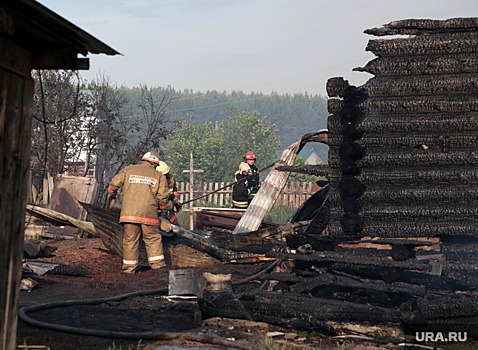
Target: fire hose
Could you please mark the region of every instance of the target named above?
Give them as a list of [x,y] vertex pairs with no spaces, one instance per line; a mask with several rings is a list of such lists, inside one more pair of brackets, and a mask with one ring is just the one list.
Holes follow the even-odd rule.
[[[108,331],[74,327],[35,320],[26,314],[49,309],[83,305],[97,305],[112,301],[121,301],[132,297],[159,294],[166,294],[168,291],[168,287],[156,289],[132,292],[112,297],[93,299],[74,300],[46,303],[19,308],[19,318],[24,322],[33,326],[69,333],[76,334],[109,338],[113,338],[139,340],[171,340],[181,338],[187,340],[230,347],[239,349],[250,350],[260,350],[258,346],[251,344],[224,339],[219,337],[190,333],[173,333],[145,332],[128,332]],[[233,285],[243,284],[257,278],[280,264],[281,260],[280,258],[259,272],[247,278],[237,281],[232,282]]]
[[[224,189],[232,186],[238,183],[245,181],[248,178],[246,177],[231,183],[213,191],[207,193],[200,196],[184,202],[182,202],[183,205],[197,200],[205,197],[215,193]],[[275,162],[271,164],[258,170],[257,173],[259,173],[271,167],[275,164]]]

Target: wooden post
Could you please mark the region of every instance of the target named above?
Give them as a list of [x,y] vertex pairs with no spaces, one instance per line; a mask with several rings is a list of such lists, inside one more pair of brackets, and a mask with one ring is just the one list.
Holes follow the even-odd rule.
[[[17,348],[16,335],[17,331],[18,307],[22,274],[22,265],[26,203],[30,156],[31,134],[31,125],[33,106],[33,95],[34,83],[30,75],[31,54],[11,42],[0,36],[0,46],[2,50],[0,57],[0,157],[0,184],[2,191],[0,198],[0,333],[0,349],[12,350]],[[7,18],[9,13],[7,5]]]
[[[188,170],[183,170],[183,173],[189,173],[190,180],[189,183],[189,188],[190,196],[189,200],[192,200],[194,197],[194,173],[201,173],[205,171],[201,170],[194,170],[194,152],[190,151],[190,169]],[[190,202],[189,206],[190,226],[190,230],[193,230],[194,226],[194,213],[193,202]]]

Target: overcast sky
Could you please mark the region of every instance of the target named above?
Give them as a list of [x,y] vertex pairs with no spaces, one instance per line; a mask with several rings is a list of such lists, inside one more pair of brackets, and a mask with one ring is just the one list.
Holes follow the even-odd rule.
[[171,86],[177,90],[191,89],[195,92],[213,90],[230,92],[235,90],[247,93],[254,91],[269,94],[274,91],[280,94],[306,93],[326,96],[325,85],[330,77],[343,77],[353,85],[361,85],[372,76],[367,73],[353,72],[352,68],[363,66],[375,56],[365,50],[368,41],[375,38],[362,32],[366,29],[380,26],[395,20],[414,18],[445,19],[456,17],[478,17],[478,0],[402,0],[398,1],[376,0],[40,0],[39,2],[119,52],[124,56],[90,55],[90,71],[80,71],[84,79],[91,80],[101,74],[109,77],[112,82],[129,87],[145,84],[149,86]]

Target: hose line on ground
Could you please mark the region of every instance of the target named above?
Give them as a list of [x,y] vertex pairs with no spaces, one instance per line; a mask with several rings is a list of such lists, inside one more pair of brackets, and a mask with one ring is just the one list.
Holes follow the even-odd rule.
[[[19,308],[19,318],[24,322],[30,325],[62,332],[84,335],[112,338],[139,340],[171,340],[181,338],[187,340],[218,345],[247,350],[260,350],[258,346],[242,342],[233,341],[218,337],[189,333],[167,333],[145,332],[137,332],[133,333],[129,332],[107,331],[73,327],[45,322],[36,320],[26,314],[49,309],[82,305],[97,305],[112,301],[121,301],[132,297],[157,294],[166,294],[168,291],[168,287],[156,289],[132,292],[116,296],[105,298],[74,300],[46,303]],[[242,280],[231,282],[235,285],[249,282],[277,266],[282,261],[278,259],[260,272]]]

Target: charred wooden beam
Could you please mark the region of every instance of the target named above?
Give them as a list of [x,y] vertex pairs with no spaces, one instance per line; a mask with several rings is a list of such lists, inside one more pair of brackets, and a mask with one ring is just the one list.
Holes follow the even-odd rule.
[[445,20],[417,19],[409,19],[394,21],[384,25],[379,28],[374,28],[365,30],[364,33],[371,34],[376,36],[397,35],[395,34],[408,35],[422,35],[420,34],[428,35],[436,33],[443,33],[458,32],[460,33],[478,30],[478,18],[453,18]]
[[274,273],[264,275],[260,278],[266,280],[276,280],[281,282],[296,283],[289,287],[290,292],[298,294],[311,291],[313,289],[319,287],[332,286],[350,289],[365,289],[389,293],[400,293],[420,296],[424,296],[427,292],[427,288],[424,286],[401,282],[388,283],[382,280],[374,280],[355,277],[349,277],[336,275],[328,273],[320,274],[314,277],[308,278],[281,273]]
[[[369,62],[363,67],[354,68],[353,71],[363,71],[368,72],[377,76],[410,76],[414,75],[423,76],[445,74],[466,74],[478,72],[478,59],[474,53],[463,53],[454,55],[417,56],[387,57],[379,57]],[[380,92],[373,91],[371,92],[380,94]],[[365,84],[368,88],[368,83]]]
[[478,31],[465,33],[448,33],[438,34],[431,36],[420,36],[404,39],[378,40],[370,40],[365,51],[370,51],[379,56],[400,56],[413,54],[414,55],[458,54],[465,53],[471,53],[475,51],[478,43]]
[[415,260],[397,261],[386,259],[379,259],[369,258],[360,260],[355,257],[344,257],[338,254],[329,254],[333,252],[322,252],[319,254],[298,254],[274,252],[268,252],[265,257],[305,261],[326,262],[345,263],[349,264],[368,265],[373,265],[385,267],[392,267],[404,269],[413,269],[425,271],[431,271],[431,265],[425,262]]
[[424,299],[420,297],[417,301],[417,305],[422,315],[428,319],[462,317],[473,316],[478,316],[478,300],[475,295],[468,295],[464,294],[459,296],[453,295],[449,295],[448,297]]
[[288,318],[292,318],[309,316],[318,320],[329,321],[345,321],[343,320],[356,321],[389,322],[401,322],[407,320],[413,319],[414,316],[412,312],[361,304],[322,298],[318,298],[309,296],[283,293],[259,291],[251,291],[249,292],[244,292],[239,298],[246,309],[251,315],[258,314],[263,314]]
[[311,220],[304,220],[299,222],[289,223],[283,224],[268,228],[260,229],[255,231],[245,232],[235,235],[234,238],[235,242],[240,243],[259,244],[267,242],[284,242],[286,237],[287,236],[297,231],[300,231],[307,227],[310,224]]
[[[256,314],[250,314],[253,321],[259,322],[263,322],[285,328],[291,328],[295,330],[301,330],[309,332],[312,331],[318,332],[326,335],[333,336],[337,334],[333,326],[327,324],[327,322],[315,319],[309,315],[304,315],[301,317],[288,318],[281,316],[277,316],[258,313]],[[213,307],[208,303],[200,303],[200,308],[203,318],[222,317],[237,319],[244,319],[244,314],[233,306],[227,305],[225,308],[222,302],[220,307]]]
[[360,276],[373,279],[381,279],[388,283],[401,282],[416,285],[422,285],[431,290],[471,290],[476,288],[476,280],[464,280],[460,274],[455,279],[453,275],[446,272],[441,276],[432,275],[415,271],[408,271],[403,269],[377,266],[356,265],[344,263],[334,263],[327,266],[327,271],[341,271],[356,276]]
[[311,175],[319,176],[323,176],[327,177],[329,175],[330,171],[330,167],[327,165],[302,165],[298,166],[280,166],[276,168],[278,171],[287,172],[293,172]]

